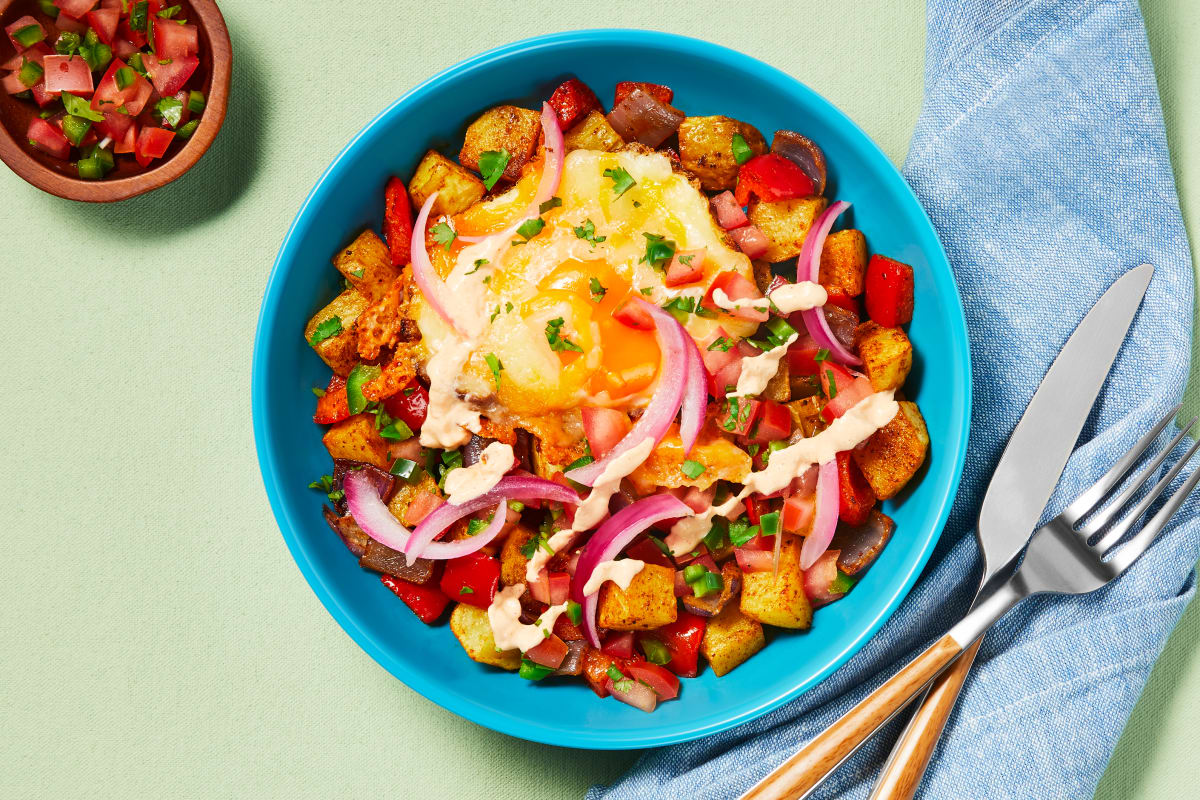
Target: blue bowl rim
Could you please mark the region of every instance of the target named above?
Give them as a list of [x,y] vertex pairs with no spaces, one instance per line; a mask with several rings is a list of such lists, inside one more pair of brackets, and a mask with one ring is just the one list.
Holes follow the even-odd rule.
[[[598,28],[546,34],[495,47],[443,69],[393,101],[356,133],[324,170],[298,210],[283,239],[266,285],[254,342],[251,383],[251,411],[257,454],[268,500],[290,553],[315,594],[344,631],[383,668],[418,694],[453,713],[491,730],[542,744],[589,749],[638,749],[691,741],[750,722],[804,693],[847,662],[888,620],[908,594],[929,559],[944,527],[961,481],[968,439],[972,391],[970,348],[959,289],[943,247],[928,216],[907,182],[871,137],[835,105],[793,76],[739,51],[696,38],[652,30]],[[949,288],[958,311],[949,333],[959,375],[962,399],[957,441],[944,443],[954,447],[953,472],[938,505],[923,548],[886,605],[843,650],[811,677],[759,704],[706,726],[621,733],[619,740],[607,732],[592,733],[583,728],[563,729],[534,725],[466,701],[442,689],[438,682],[413,671],[401,674],[383,646],[356,624],[353,617],[338,601],[304,552],[278,486],[278,470],[268,444],[265,373],[259,366],[266,360],[269,337],[277,321],[283,262],[293,259],[297,230],[310,205],[334,189],[329,181],[344,160],[364,137],[407,102],[432,90],[457,71],[481,66],[538,48],[612,41],[617,44],[653,47],[758,70],[771,82],[791,82],[814,103],[826,106],[841,124],[861,138],[875,158],[899,178],[909,199],[927,226],[915,232],[915,239],[929,258],[932,272],[949,280],[939,282],[942,289]]]

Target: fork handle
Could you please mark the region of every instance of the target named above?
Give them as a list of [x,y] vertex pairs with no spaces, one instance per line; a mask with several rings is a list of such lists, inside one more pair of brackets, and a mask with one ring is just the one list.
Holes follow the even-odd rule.
[[795,800],[803,797],[814,788],[867,738],[897,712],[953,659],[962,652],[962,646],[950,634],[946,634],[905,666],[897,673],[742,796],[741,800]]
[[876,781],[870,800],[910,800],[914,797],[944,728],[970,670],[982,639],[978,639],[958,659],[935,678],[924,701],[916,711],[895,745],[889,758]]

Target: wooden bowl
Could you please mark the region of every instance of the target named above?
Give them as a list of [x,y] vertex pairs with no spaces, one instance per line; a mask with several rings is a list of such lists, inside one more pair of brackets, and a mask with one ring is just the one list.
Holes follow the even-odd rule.
[[[196,74],[202,77],[200,84],[206,96],[206,105],[199,124],[190,139],[173,142],[166,156],[147,170],[141,170],[127,157],[118,159],[117,168],[102,180],[79,179],[74,164],[56,159],[24,144],[29,121],[40,112],[36,104],[0,93],[0,159],[27,182],[51,194],[68,199],[89,202],[112,202],[131,198],[170,183],[190,169],[209,148],[221,128],[226,112],[232,69],[232,50],[227,27],[214,0],[188,0],[191,10],[187,19],[198,26],[200,40],[199,65]],[[0,28],[38,6],[28,0],[0,0]]]

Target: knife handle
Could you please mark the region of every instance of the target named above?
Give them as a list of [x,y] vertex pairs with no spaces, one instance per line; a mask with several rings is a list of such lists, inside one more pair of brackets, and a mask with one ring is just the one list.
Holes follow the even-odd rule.
[[935,678],[924,701],[916,711],[895,745],[889,758],[876,781],[870,800],[911,800],[915,795],[948,719],[970,670],[982,640],[979,639],[963,652],[962,656]]
[[952,660],[962,652],[962,646],[948,633],[917,656],[897,673],[742,796],[741,800],[793,800],[804,797],[864,741],[897,712]]

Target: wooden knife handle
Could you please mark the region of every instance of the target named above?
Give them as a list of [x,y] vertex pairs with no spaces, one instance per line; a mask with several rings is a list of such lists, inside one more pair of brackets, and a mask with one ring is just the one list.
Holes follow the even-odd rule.
[[892,754],[877,780],[870,800],[911,800],[915,795],[950,714],[954,706],[983,639],[979,639],[963,652],[961,657],[934,679],[926,698],[913,716],[893,749]]
[[742,796],[741,800],[798,800],[817,785],[867,738],[899,710],[951,661],[962,651],[961,645],[948,633],[911,661],[897,673]]

